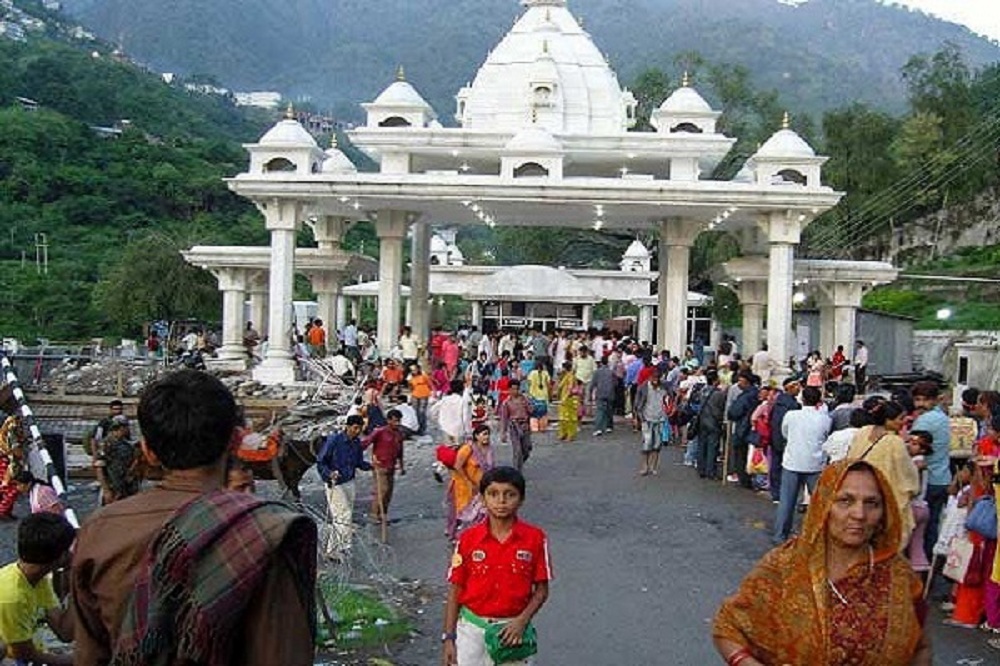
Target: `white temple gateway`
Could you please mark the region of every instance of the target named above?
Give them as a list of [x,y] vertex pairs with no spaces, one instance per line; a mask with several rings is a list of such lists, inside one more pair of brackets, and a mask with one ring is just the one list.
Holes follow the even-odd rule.
[[[718,115],[686,81],[651,116],[656,132],[629,132],[635,123],[636,101],[568,9],[566,0],[521,0],[527,10],[487,58],[472,83],[457,92],[456,127],[443,127],[430,105],[402,75],[371,103],[363,104],[368,123],[350,133],[351,141],[381,165],[378,173],[360,173],[335,146],[324,152],[295,119],[285,118],[248,149],[251,157],[249,170],[228,181],[232,190],[254,202],[263,213],[272,240],[267,272],[269,351],[254,376],[266,383],[291,382],[295,372],[287,335],[276,334],[291,329],[292,284],[303,250],[295,251],[296,230],[309,223],[324,254],[343,266],[339,242],[346,226],[356,220],[372,220],[380,240],[378,332],[379,349],[390,350],[400,326],[403,241],[412,233],[411,326],[423,336],[429,328],[430,223],[657,230],[659,237],[657,345],[679,353],[686,342],[690,248],[699,234],[709,229],[726,230],[739,239],[748,268],[731,276],[744,303],[744,349],[753,350],[766,322],[767,342],[775,361],[782,365],[791,353],[792,295],[798,269],[793,255],[804,227],[843,196],[821,183],[821,158],[790,128],[779,130],[748,161],[738,177],[730,182],[707,179],[736,141],[716,131]],[[837,318],[854,316],[863,288],[895,279],[893,267],[881,265],[830,284],[827,307]],[[335,322],[342,270],[331,270],[322,279],[320,318]],[[833,331],[836,344],[853,344],[853,322],[846,320]],[[228,248],[198,248],[202,267],[224,258]]]

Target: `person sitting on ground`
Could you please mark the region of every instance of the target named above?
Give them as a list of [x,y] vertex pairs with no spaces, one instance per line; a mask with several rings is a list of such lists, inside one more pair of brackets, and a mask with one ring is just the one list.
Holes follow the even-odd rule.
[[887,481],[869,462],[846,460],[827,467],[815,488],[800,536],[769,551],[744,580],[735,594],[724,601],[715,618],[712,633],[716,649],[729,666],[759,666],[763,664],[877,664],[881,666],[931,666],[931,647],[925,627],[926,609],[921,584],[900,552],[899,513]]
[[414,407],[409,404],[405,396],[400,394],[395,397],[395,402],[394,409],[401,414],[401,418],[400,427],[404,436],[404,440],[416,436],[420,429],[420,425],[418,415]]
[[[40,621],[44,620],[60,640],[68,643],[73,640],[73,623],[71,613],[62,606],[54,590],[52,572],[67,565],[76,531],[63,516],[49,513],[35,513],[24,518],[18,526],[17,539],[17,560],[0,569],[0,641],[7,645],[5,653],[19,664],[45,664],[51,666],[71,665],[75,662],[72,654],[56,654],[46,650],[35,633]],[[5,654],[0,651],[0,661]]]
[[534,630],[529,628],[531,621],[547,600],[550,582],[553,578],[546,535],[542,530],[519,519],[518,511],[525,498],[526,483],[522,473],[510,467],[496,467],[484,473],[478,485],[488,518],[464,531],[456,544],[447,578],[450,584],[445,612],[442,661],[445,666],[484,666],[500,663],[516,666],[530,664],[530,657],[513,660],[491,653],[490,625],[499,625],[498,643],[509,648],[533,642]]
[[164,481],[151,489],[105,507],[92,514],[79,533],[70,580],[72,605],[77,622],[74,633],[76,666],[119,664],[239,664],[243,666],[310,666],[314,663],[316,526],[312,520],[285,505],[222,489],[228,455],[242,415],[231,393],[216,377],[193,370],[180,370],[161,379],[144,390],[138,409],[143,456],[164,468]]

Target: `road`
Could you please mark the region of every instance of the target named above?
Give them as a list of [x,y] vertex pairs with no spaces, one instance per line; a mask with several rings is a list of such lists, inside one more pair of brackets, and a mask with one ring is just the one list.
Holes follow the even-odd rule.
[[[539,665],[548,666],[642,664],[697,665],[721,663],[710,641],[710,622],[721,600],[733,591],[758,558],[767,551],[774,508],[767,497],[699,479],[692,469],[682,466],[679,448],[665,448],[658,477],[638,477],[638,435],[620,425],[612,435],[596,438],[585,432],[578,443],[556,445],[550,436],[543,436],[526,468],[528,488],[523,517],[547,530],[556,576],[549,600],[536,620],[540,638]],[[450,551],[442,532],[441,489],[425,472],[431,453],[429,447],[410,447],[411,471],[397,487],[391,537],[400,574],[436,585],[439,602],[430,603],[417,619],[421,637],[391,651],[393,663],[423,666],[438,663],[444,588],[442,580]],[[929,621],[935,648],[934,664],[994,665],[1000,663],[1000,653],[987,646],[985,633],[942,626],[941,612],[935,609]],[[499,461],[509,461],[509,446],[497,449]]]

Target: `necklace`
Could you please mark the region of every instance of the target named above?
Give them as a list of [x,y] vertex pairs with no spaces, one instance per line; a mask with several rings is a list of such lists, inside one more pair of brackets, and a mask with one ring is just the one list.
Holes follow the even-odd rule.
[[849,601],[846,598],[839,590],[836,586],[831,579],[828,578],[827,581],[829,587],[834,594],[840,602],[844,605],[850,605]]
[[[830,589],[839,601],[844,605],[850,605],[850,603],[837,587],[831,578],[827,578],[827,582]],[[868,548],[869,564],[869,575],[872,574],[874,567],[874,554],[873,547],[869,544]]]

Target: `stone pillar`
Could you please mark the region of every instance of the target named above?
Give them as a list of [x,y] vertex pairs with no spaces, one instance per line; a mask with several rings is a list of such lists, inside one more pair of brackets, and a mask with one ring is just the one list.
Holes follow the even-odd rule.
[[762,281],[742,281],[738,286],[737,292],[742,306],[742,354],[744,358],[748,358],[761,349],[765,309],[767,301],[768,290],[767,283]]
[[342,275],[339,271],[321,271],[310,272],[309,278],[317,298],[317,315],[322,321],[327,332],[327,347],[331,352],[339,348],[339,342],[336,333],[336,323],[339,317],[338,304],[341,297]]
[[347,321],[347,300],[341,293],[337,298],[337,311],[336,330],[341,331],[346,327]]
[[697,221],[678,218],[671,218],[662,222],[660,226],[658,306],[658,346],[660,350],[669,350],[672,355],[681,356],[686,348],[690,250],[702,227]]
[[483,305],[481,301],[471,301],[471,324],[481,330],[482,330],[483,309]]
[[356,297],[351,299],[351,318],[360,324],[361,316],[361,306],[360,308],[361,299],[360,297]]
[[826,355],[831,355],[837,345],[843,345],[845,355],[851,358],[855,341],[857,309],[861,306],[865,283],[857,282],[818,283],[820,295],[824,297],[824,303],[821,312],[828,311],[828,315],[821,320],[821,338],[827,346],[821,351]]
[[790,374],[789,359],[792,353],[792,320],[794,276],[794,250],[800,239],[801,223],[790,211],[770,213],[766,219],[768,229],[769,253],[769,269],[767,315],[767,335],[769,352],[775,369],[773,375],[780,379]]
[[254,379],[269,385],[295,382],[295,367],[290,341],[292,325],[292,307],[295,265],[294,256],[301,203],[291,200],[271,199],[261,206],[267,229],[271,235],[271,255],[269,279],[268,353],[262,363],[254,369]]
[[587,330],[591,328],[593,317],[593,304],[584,304],[582,310],[582,324],[584,329]]
[[819,307],[820,318],[819,343],[819,349],[824,358],[830,358],[836,345],[835,340],[836,339],[835,330],[836,309],[832,305],[822,304]]
[[388,210],[379,210],[376,228],[380,243],[379,271],[380,281],[377,317],[377,342],[380,354],[388,356],[399,335],[401,302],[400,290],[402,282],[403,241],[406,235],[408,222],[406,211]]
[[639,341],[651,342],[653,337],[653,323],[654,307],[650,305],[640,305],[636,333]]
[[261,336],[267,335],[268,325],[268,288],[269,278],[268,273],[264,272],[259,274],[250,282],[249,287],[250,313],[249,320]]
[[429,222],[415,222],[412,227],[410,285],[411,290],[410,303],[411,312],[409,320],[413,333],[421,343],[426,344],[430,338],[431,308],[429,288],[430,266],[430,248],[431,228]]
[[235,365],[245,368],[247,357],[243,344],[244,314],[245,297],[248,279],[247,270],[242,268],[221,267],[211,269],[218,281],[220,291],[223,293],[222,344],[217,353],[218,359],[228,365]]
[[347,223],[347,218],[341,216],[323,215],[310,220],[309,225],[312,229],[320,252],[332,254],[340,251],[343,236]]

